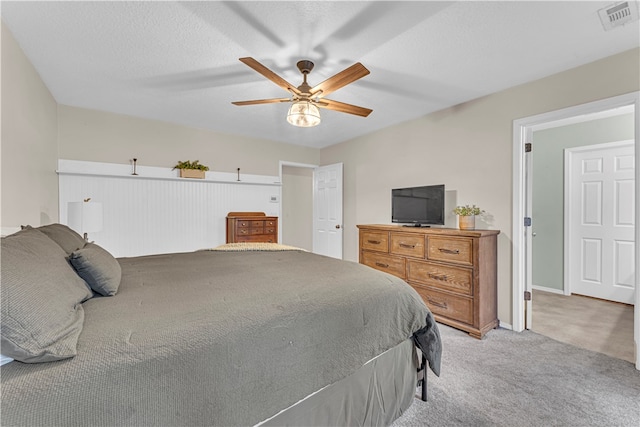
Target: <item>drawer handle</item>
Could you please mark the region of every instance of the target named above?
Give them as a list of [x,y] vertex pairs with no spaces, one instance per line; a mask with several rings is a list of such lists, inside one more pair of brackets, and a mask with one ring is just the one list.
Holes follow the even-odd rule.
[[412,245],[404,243],[399,243],[399,246],[405,248],[413,249],[417,246],[414,244]]
[[428,273],[428,276],[433,279],[443,281],[447,281],[447,276],[445,275],[439,275],[431,273]]
[[379,262],[375,262],[375,265],[382,268],[388,268],[389,266],[388,264],[384,264]]
[[367,240],[368,243],[373,244],[381,244],[381,241],[371,240]]
[[428,298],[428,302],[434,306],[444,309],[447,309],[448,307],[446,302],[436,302],[431,299]]
[[443,253],[451,254],[455,254],[456,255],[460,253],[461,252],[457,249],[453,250],[445,248],[439,248],[439,251]]

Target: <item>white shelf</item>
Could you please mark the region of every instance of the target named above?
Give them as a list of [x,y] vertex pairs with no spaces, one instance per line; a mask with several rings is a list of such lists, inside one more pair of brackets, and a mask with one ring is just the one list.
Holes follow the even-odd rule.
[[77,175],[103,177],[113,177],[135,179],[188,181],[192,182],[211,183],[241,184],[279,186],[281,185],[278,176],[257,175],[240,173],[240,179],[238,182],[238,174],[225,172],[207,171],[204,179],[183,178],[179,177],[179,171],[169,168],[165,168],[149,166],[137,166],[136,171],[137,175],[133,175],[133,166],[131,165],[96,162],[82,161],[59,159],[57,171],[58,175]]

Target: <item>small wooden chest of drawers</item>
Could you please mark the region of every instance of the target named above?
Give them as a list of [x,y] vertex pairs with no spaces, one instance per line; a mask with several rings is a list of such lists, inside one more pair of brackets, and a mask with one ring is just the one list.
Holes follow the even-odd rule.
[[267,216],[262,212],[229,212],[226,218],[227,229],[226,230],[226,243],[247,242],[256,242],[277,243],[278,229],[278,218],[273,216]]
[[394,275],[408,282],[422,297],[433,313],[437,321],[465,331],[477,338],[482,338],[486,332],[498,326],[497,311],[497,240],[498,230],[466,230],[435,228],[415,228],[390,225],[358,225],[359,231],[360,263]]

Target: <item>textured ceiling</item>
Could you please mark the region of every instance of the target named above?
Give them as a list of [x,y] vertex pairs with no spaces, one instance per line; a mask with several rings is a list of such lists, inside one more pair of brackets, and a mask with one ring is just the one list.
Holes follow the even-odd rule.
[[[597,13],[614,2],[584,1],[466,1],[458,2],[402,1],[190,2],[1,2],[2,18],[50,90],[58,103],[177,123],[193,127],[320,148],[325,147],[485,95],[603,58],[640,45],[638,21],[605,32]],[[327,98],[373,109],[368,118],[321,109],[322,123],[314,128],[295,128],[286,122],[287,103],[238,107],[230,102],[288,96],[286,92],[237,60],[246,56],[253,57],[297,87],[303,79],[294,64],[301,59],[310,59],[317,64],[307,80],[313,86],[356,62],[362,62],[372,73],[332,94]]]

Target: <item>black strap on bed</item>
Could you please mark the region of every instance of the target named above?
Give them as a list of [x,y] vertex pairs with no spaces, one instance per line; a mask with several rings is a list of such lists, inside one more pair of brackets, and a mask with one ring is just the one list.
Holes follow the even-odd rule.
[[421,393],[420,400],[427,402],[427,363],[426,356],[422,353],[421,361],[420,365],[417,370],[418,380],[418,386],[421,386]]

